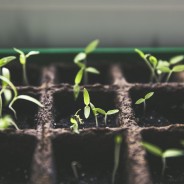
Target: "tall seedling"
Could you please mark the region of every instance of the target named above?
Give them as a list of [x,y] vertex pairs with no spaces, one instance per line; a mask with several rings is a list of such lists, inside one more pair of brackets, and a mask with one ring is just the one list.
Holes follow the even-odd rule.
[[143,147],[149,152],[154,155],[160,157],[162,161],[162,167],[161,174],[163,177],[165,172],[166,166],[166,160],[167,158],[176,157],[184,156],[184,151],[179,149],[168,149],[164,151],[159,147],[150,143],[146,142],[142,142]]
[[24,52],[16,48],[13,49],[20,54],[19,61],[20,59],[20,64],[22,65],[23,77],[23,81],[24,85],[29,85],[27,74],[26,63],[27,65],[27,58],[31,57],[30,56],[39,54],[39,51],[31,51],[27,54],[24,54]]
[[75,83],[73,88],[74,94],[75,99],[77,99],[80,90],[80,86],[79,86],[83,78],[84,82],[84,84],[88,84],[88,73],[96,74],[100,74],[100,73],[96,68],[92,67],[88,67],[87,59],[88,55],[94,51],[97,47],[99,43],[99,40],[95,40],[93,41],[87,45],[87,46],[84,50],[84,52],[80,52],[79,55],[78,53],[74,59],[74,63],[79,67],[79,70],[76,75],[75,79]]

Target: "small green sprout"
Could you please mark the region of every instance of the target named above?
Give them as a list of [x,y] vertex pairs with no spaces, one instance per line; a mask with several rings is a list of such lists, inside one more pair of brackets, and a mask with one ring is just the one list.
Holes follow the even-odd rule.
[[107,125],[107,116],[115,114],[119,112],[119,110],[117,109],[110,110],[106,112],[102,109],[100,108],[96,108],[96,111],[101,114],[105,116],[104,117],[105,125]]
[[147,142],[142,142],[143,147],[149,152],[156,156],[160,157],[162,160],[162,171],[161,173],[163,177],[165,172],[166,166],[166,159],[172,157],[177,157],[184,156],[184,151],[179,149],[172,149],[174,148],[168,149],[164,151],[160,148],[157,146]]
[[145,114],[146,108],[146,101],[151,98],[154,94],[154,92],[150,92],[148,93],[142,98],[138,99],[135,103],[137,105],[142,104],[143,102],[144,108],[143,109]]
[[86,88],[84,88],[83,93],[84,105],[85,103],[84,111],[84,115],[86,119],[90,116],[90,97],[88,92]]
[[79,178],[79,177],[78,173],[77,168],[80,168],[82,166],[76,161],[72,161],[71,164],[71,166],[74,176],[76,179],[77,181]]
[[[170,78],[172,73],[175,72],[180,72],[184,71],[184,65],[177,65],[176,64],[180,63],[184,58],[184,56],[183,55],[179,55],[171,58],[169,61],[165,61],[159,60],[155,57],[149,54],[144,54],[141,50],[137,49],[135,49],[135,53],[136,51],[140,56],[146,63],[148,67],[149,68],[151,73],[150,82],[161,82],[163,78],[165,73],[168,73],[166,80],[166,82],[168,82]],[[172,66],[174,65],[176,65],[176,66]]]
[[9,128],[10,126],[14,126],[17,130],[19,130],[18,126],[16,124],[11,117],[12,116],[6,115],[5,116],[0,118],[0,130],[5,130]]
[[166,80],[166,82],[168,82],[172,74],[173,73],[180,72],[184,71],[184,65],[177,65],[175,66],[171,69],[167,66],[160,67],[158,68],[161,72],[166,73],[168,73]]
[[19,61],[20,59],[20,64],[22,65],[23,73],[23,79],[24,85],[28,85],[29,84],[27,76],[26,66],[27,62],[27,58],[33,55],[35,55],[39,54],[39,51],[31,51],[27,54],[24,54],[24,52],[16,48],[13,49],[20,54]]
[[70,127],[73,132],[74,133],[79,134],[79,130],[78,123],[80,124],[84,124],[83,120],[80,118],[80,114],[79,116],[78,114],[81,109],[79,109],[74,115],[74,116],[70,118],[70,122],[74,125],[70,126]]
[[150,82],[153,82],[154,79],[157,83],[157,79],[158,80],[156,75],[155,72],[158,61],[156,57],[152,56],[149,54],[144,54],[141,50],[137,49],[135,49],[135,53],[136,51],[143,60],[144,60],[148,67],[151,73],[150,80]]
[[34,103],[41,107],[43,107],[43,106],[39,101],[34,98],[27,95],[18,95],[18,92],[16,88],[12,82],[10,80],[3,76],[0,76],[0,80],[1,80],[6,83],[12,88],[14,95],[14,96],[12,100],[9,104],[9,107],[13,112],[15,116],[16,117],[17,117],[16,112],[13,108],[14,107],[12,107],[15,102],[19,99],[21,99],[29,101]]
[[96,74],[100,74],[100,73],[96,68],[92,67],[88,67],[87,64],[87,58],[88,54],[92,53],[95,50],[99,43],[99,40],[95,40],[93,41],[87,45],[87,46],[84,50],[84,52],[81,52],[75,56],[74,61],[75,64],[80,68],[76,75],[75,79],[75,83],[73,88],[75,100],[78,96],[80,91],[80,87],[79,86],[82,80],[82,79],[84,75],[84,84],[87,84],[88,82],[88,73]]
[[114,142],[115,140],[114,158],[114,166],[112,174],[112,184],[116,183],[115,182],[116,175],[119,164],[120,157],[120,153],[122,141],[122,136],[120,135],[116,135]]

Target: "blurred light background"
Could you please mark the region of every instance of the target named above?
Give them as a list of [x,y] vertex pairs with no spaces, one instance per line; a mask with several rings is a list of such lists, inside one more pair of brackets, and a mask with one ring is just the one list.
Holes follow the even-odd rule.
[[92,40],[98,38],[101,42],[101,47],[116,47],[155,46],[183,46],[184,40],[184,0],[30,0],[0,0],[0,48],[23,47],[82,47]]

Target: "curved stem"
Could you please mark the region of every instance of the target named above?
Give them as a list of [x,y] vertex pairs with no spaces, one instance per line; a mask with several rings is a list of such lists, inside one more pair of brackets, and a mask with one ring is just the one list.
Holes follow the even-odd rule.
[[143,105],[143,114],[145,117],[146,111],[146,102],[144,100]]
[[104,121],[105,121],[105,125],[107,125],[107,114],[105,114]]

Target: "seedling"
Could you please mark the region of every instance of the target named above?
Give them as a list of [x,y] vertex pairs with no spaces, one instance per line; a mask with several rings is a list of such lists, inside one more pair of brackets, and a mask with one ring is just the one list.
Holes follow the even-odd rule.
[[96,74],[100,74],[100,73],[96,68],[92,67],[88,67],[87,64],[87,58],[88,54],[92,53],[95,50],[99,43],[99,40],[95,40],[93,41],[87,45],[87,46],[84,50],[84,52],[80,52],[79,55],[78,53],[74,59],[74,63],[80,68],[76,75],[75,79],[74,83],[75,82],[73,89],[74,91],[74,96],[76,100],[79,94],[80,88],[79,86],[82,80],[84,74],[84,84],[87,84],[88,82],[88,73]]
[[24,85],[28,85],[29,84],[27,76],[26,63],[27,65],[27,58],[31,57],[30,56],[39,54],[39,51],[31,51],[27,54],[24,54],[24,52],[16,48],[13,49],[20,54],[19,61],[20,59],[20,64],[22,65],[23,75],[23,81]]
[[172,74],[173,73],[180,72],[184,71],[184,65],[177,65],[175,66],[171,69],[167,66],[160,67],[158,68],[161,72],[166,73],[168,73],[166,80],[166,82],[168,82]]
[[149,152],[154,155],[160,157],[162,161],[162,169],[161,173],[163,177],[165,172],[166,166],[166,159],[172,157],[177,157],[184,156],[184,151],[179,149],[172,149],[174,148],[168,149],[164,151],[159,147],[150,143],[146,142],[142,142],[143,147]]
[[144,105],[143,110],[144,114],[146,111],[146,101],[151,98],[154,94],[154,92],[150,92],[146,94],[145,97],[139,99],[134,103],[137,105],[138,105],[143,103],[143,107]]
[[153,82],[155,80],[157,83],[157,79],[158,80],[156,75],[155,72],[158,61],[156,57],[152,56],[149,54],[144,54],[141,50],[137,49],[135,49],[135,53],[136,51],[145,62],[147,65],[151,73],[150,80],[150,82]]
[[[179,64],[184,58],[184,56],[183,55],[179,55],[171,58],[169,61],[165,61],[159,60],[155,57],[149,54],[144,54],[141,50],[137,49],[135,49],[135,50],[146,63],[151,73],[150,82],[161,82],[164,76],[163,74],[166,73],[168,73],[167,77],[165,82],[168,82],[170,78],[172,73],[175,72],[180,72],[184,71],[184,65],[177,65],[175,64]],[[172,66],[175,65],[176,65],[177,66]]]
[[0,130],[5,130],[9,128],[10,126],[14,126],[17,130],[19,130],[18,126],[16,124],[11,117],[12,116],[6,115],[5,116],[0,118]]
[[115,179],[117,171],[119,164],[120,157],[120,153],[122,141],[122,136],[120,135],[118,135],[116,136],[114,142],[115,140],[114,158],[114,166],[112,174],[112,184],[116,183],[115,182]]
[[76,179],[77,181],[79,178],[79,177],[77,169],[78,168],[82,167],[81,166],[77,161],[73,161],[71,164],[71,166],[74,176]]
[[78,112],[82,109],[79,109],[74,115],[74,116],[70,118],[70,122],[74,125],[70,126],[70,127],[73,132],[74,133],[79,134],[79,129],[78,124],[83,124],[84,123],[82,119],[81,119],[79,114],[78,116]]
[[16,112],[14,108],[13,110],[13,107],[12,107],[15,102],[19,99],[27,100],[28,101],[32,102],[41,107],[43,107],[43,106],[39,101],[34,98],[27,95],[18,95],[18,92],[16,88],[12,82],[10,80],[3,76],[0,76],[0,80],[1,80],[6,83],[12,88],[14,95],[13,99],[12,100],[9,104],[9,107],[13,112],[16,118],[17,118]]
[[119,110],[117,109],[110,110],[106,112],[102,109],[100,108],[96,108],[96,111],[101,114],[105,116],[104,117],[105,125],[107,125],[107,116],[115,114],[119,112]]

